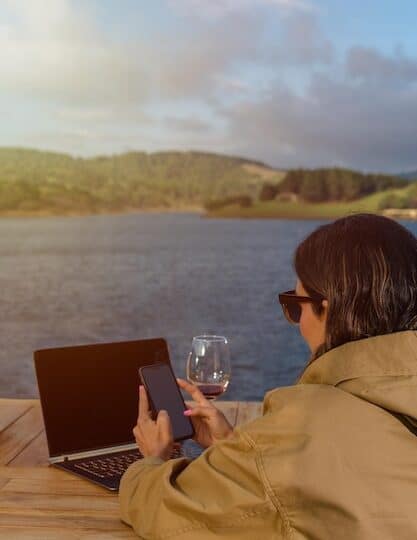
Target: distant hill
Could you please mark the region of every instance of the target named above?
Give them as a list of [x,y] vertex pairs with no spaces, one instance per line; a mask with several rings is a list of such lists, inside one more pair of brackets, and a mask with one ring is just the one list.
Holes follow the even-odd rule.
[[[371,194],[393,188],[403,188],[411,186],[407,179],[378,173],[363,173],[353,170],[336,167],[332,168],[306,169],[294,169],[288,172],[284,179],[277,186],[277,192],[291,192],[300,196],[304,201],[311,202],[352,201]],[[274,198],[270,196],[262,198],[266,200]]]
[[396,176],[412,181],[413,181],[417,180],[417,170],[413,171],[411,171],[403,173],[397,174]]
[[280,218],[293,218],[298,219],[339,217],[347,213],[360,211],[393,214],[394,210],[400,210],[403,215],[414,216],[417,210],[417,182],[411,182],[404,178],[380,174],[365,174],[352,170],[335,168],[325,169],[294,169],[289,171],[279,183],[265,182],[256,201],[245,196],[224,197],[205,206],[211,217]]
[[272,168],[262,163],[241,158],[202,152],[158,152],[154,153],[136,152],[90,158],[77,158],[64,154],[17,148],[0,148],[0,214],[75,214],[117,212],[152,209],[181,209],[202,208],[206,202],[220,197],[244,194],[256,198],[265,180],[280,182],[286,173]]

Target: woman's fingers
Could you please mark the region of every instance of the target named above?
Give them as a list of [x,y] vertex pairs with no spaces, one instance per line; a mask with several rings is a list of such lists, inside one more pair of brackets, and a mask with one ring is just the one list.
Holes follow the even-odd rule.
[[219,440],[230,437],[233,432],[233,428],[229,423],[225,417],[219,410],[212,406],[208,407],[198,405],[191,409],[184,411],[184,414],[189,417],[193,423],[200,428],[204,426],[203,431],[196,436],[201,438],[196,440],[202,445],[206,447]]
[[209,403],[202,393],[198,388],[198,387],[181,378],[177,378],[176,381],[177,380],[179,386],[190,394],[194,401],[202,405],[207,406]]
[[150,415],[149,406],[147,395],[144,385],[140,385],[139,390],[139,400],[138,421],[142,422],[150,419]]
[[213,407],[212,406],[206,407],[208,406],[203,406],[197,405],[199,406],[196,406],[191,409],[187,409],[184,413],[186,416],[190,416],[208,418],[212,418],[217,414],[217,410]]
[[168,412],[165,410],[160,410],[156,419],[156,423],[159,429],[160,434],[164,440],[172,440],[173,438],[172,427]]

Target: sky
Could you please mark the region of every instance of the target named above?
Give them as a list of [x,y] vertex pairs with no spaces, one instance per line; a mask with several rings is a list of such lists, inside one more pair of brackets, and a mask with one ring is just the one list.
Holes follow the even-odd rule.
[[19,146],[63,152],[81,157],[130,151],[195,150],[242,156],[279,168],[337,166],[377,172],[401,172],[417,169],[417,41],[416,36],[417,2],[409,0],[151,0],[1,0],[0,13],[0,146]]

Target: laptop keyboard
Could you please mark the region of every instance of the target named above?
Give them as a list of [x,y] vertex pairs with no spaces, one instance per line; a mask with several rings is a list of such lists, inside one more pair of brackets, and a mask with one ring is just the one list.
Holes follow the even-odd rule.
[[[121,477],[128,467],[134,462],[143,457],[142,453],[137,449],[108,454],[103,454],[89,459],[73,460],[71,464],[75,471],[80,470],[102,479],[112,477]],[[202,448],[192,441],[187,441],[181,448],[172,450],[171,458],[186,457],[193,459],[202,453]]]
[[[80,461],[73,462],[74,469],[79,469],[94,475],[100,478],[104,478],[116,476],[121,476],[132,463],[143,457],[139,450],[135,449],[130,451],[123,451],[118,453],[106,454],[89,459],[84,459]],[[171,456],[173,458],[182,456],[179,450],[175,450]]]

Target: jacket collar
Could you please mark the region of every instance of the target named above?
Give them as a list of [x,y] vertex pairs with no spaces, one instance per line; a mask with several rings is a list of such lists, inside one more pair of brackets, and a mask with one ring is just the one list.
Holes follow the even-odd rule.
[[393,376],[408,375],[417,375],[417,331],[409,330],[380,335],[349,342],[330,350],[318,358],[307,367],[297,384],[329,384],[335,386],[345,380],[361,377],[389,375]]

